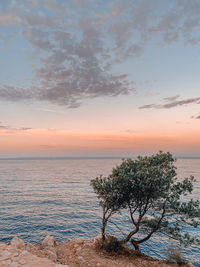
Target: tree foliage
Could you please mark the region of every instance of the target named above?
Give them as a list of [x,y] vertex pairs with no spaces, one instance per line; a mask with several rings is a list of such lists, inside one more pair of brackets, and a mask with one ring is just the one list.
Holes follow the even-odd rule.
[[185,196],[192,193],[193,188],[194,176],[180,180],[177,179],[176,167],[174,165],[174,159],[170,153],[160,152],[156,154],[148,157],[139,157],[135,160],[129,159],[123,160],[121,164],[113,169],[111,174],[106,177],[100,176],[95,179],[91,180],[91,184],[99,199],[99,202],[103,210],[102,223],[102,239],[105,240],[105,230],[108,222],[112,215],[126,209],[130,217],[132,224],[132,228],[125,238],[120,242],[124,243],[131,242],[135,249],[139,249],[139,245],[149,239],[153,234],[158,233],[162,234],[186,244],[200,242],[196,238],[189,235],[185,230],[187,226],[191,226],[196,227],[200,225],[200,202],[192,200],[186,202]]

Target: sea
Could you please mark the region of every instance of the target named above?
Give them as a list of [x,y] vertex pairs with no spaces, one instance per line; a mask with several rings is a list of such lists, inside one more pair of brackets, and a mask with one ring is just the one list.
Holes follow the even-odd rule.
[[[85,239],[93,237],[100,233],[102,211],[97,198],[90,184],[90,180],[100,175],[106,175],[110,173],[113,167],[122,162],[120,158],[46,158],[30,159],[22,158],[20,159],[4,159],[0,160],[0,242],[8,242],[15,236],[22,238],[25,242],[36,243],[40,243],[47,234],[51,235],[59,242],[65,241],[75,238],[82,237]],[[189,198],[200,199],[200,158],[179,158],[176,162],[178,176],[180,179],[192,175],[196,178],[193,193]],[[140,246],[142,252],[158,259],[166,259],[167,252],[169,247],[178,246],[175,242],[163,236],[155,235],[151,239]],[[121,215],[117,214],[111,221],[107,229],[110,234],[120,237],[130,231],[131,225],[126,214]],[[193,245],[182,249],[183,255],[197,267],[200,267],[200,246]],[[185,230],[200,238],[200,228],[194,228],[189,227]]]

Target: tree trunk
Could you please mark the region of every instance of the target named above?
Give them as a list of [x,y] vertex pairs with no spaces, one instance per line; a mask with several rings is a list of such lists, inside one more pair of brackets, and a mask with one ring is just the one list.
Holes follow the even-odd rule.
[[132,236],[136,234],[139,230],[138,224],[135,229],[127,235],[127,237],[122,241],[124,244],[128,242],[131,238]]
[[[104,208],[106,207],[103,207],[103,211],[102,222],[102,229],[101,227],[102,233],[102,240],[105,241],[105,229],[107,225],[109,219],[112,215],[113,214],[113,210],[110,210],[110,214],[109,212],[108,214],[107,213],[108,211],[109,210]],[[107,216],[106,218],[106,213],[107,214]]]
[[102,223],[102,229],[101,227],[102,233],[102,241],[105,241],[105,230],[107,223],[106,216],[105,218],[106,214],[105,209],[103,206],[103,210]]
[[102,220],[102,229],[101,227],[102,233],[102,240],[105,241],[105,230],[106,224],[104,220]]
[[136,251],[139,251],[139,243],[137,241],[133,240],[131,240],[131,242],[134,247]]

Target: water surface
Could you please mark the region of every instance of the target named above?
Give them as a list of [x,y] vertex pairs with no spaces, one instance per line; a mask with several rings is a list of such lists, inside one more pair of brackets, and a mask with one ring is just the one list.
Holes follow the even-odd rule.
[[[107,175],[115,165],[122,161],[119,159],[47,159],[46,160],[36,159],[28,160],[24,159],[22,160],[0,160],[0,201],[1,205],[0,216],[0,241],[7,242],[16,235],[28,242],[36,243],[41,241],[47,234],[53,235],[56,240],[63,241],[78,237],[90,238],[96,235],[100,232],[101,222],[101,211],[97,199],[90,186],[90,180],[101,174]],[[193,174],[197,180],[193,194],[193,198],[199,199],[200,191],[200,159],[179,159],[176,164],[178,168],[178,175],[181,177],[186,177]],[[155,237],[141,246],[143,252],[157,258],[163,258],[166,254],[166,247],[173,243],[162,237]],[[184,250],[185,256],[189,258],[196,266],[200,266],[199,262],[200,256],[200,248],[195,245]],[[116,234],[121,235],[127,232],[129,223],[127,218],[126,223],[115,217],[112,222],[117,222],[121,230],[117,229],[113,223],[109,226],[108,230]],[[187,229],[191,232],[195,235],[199,235],[200,229]]]

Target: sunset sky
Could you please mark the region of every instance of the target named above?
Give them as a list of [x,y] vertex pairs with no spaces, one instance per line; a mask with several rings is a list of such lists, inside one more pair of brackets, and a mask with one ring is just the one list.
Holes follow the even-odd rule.
[[0,158],[14,157],[57,156],[120,156],[125,157],[153,153],[159,150],[170,151],[176,156],[200,156],[200,0],[192,0],[84,0],[0,0],[0,154]]

